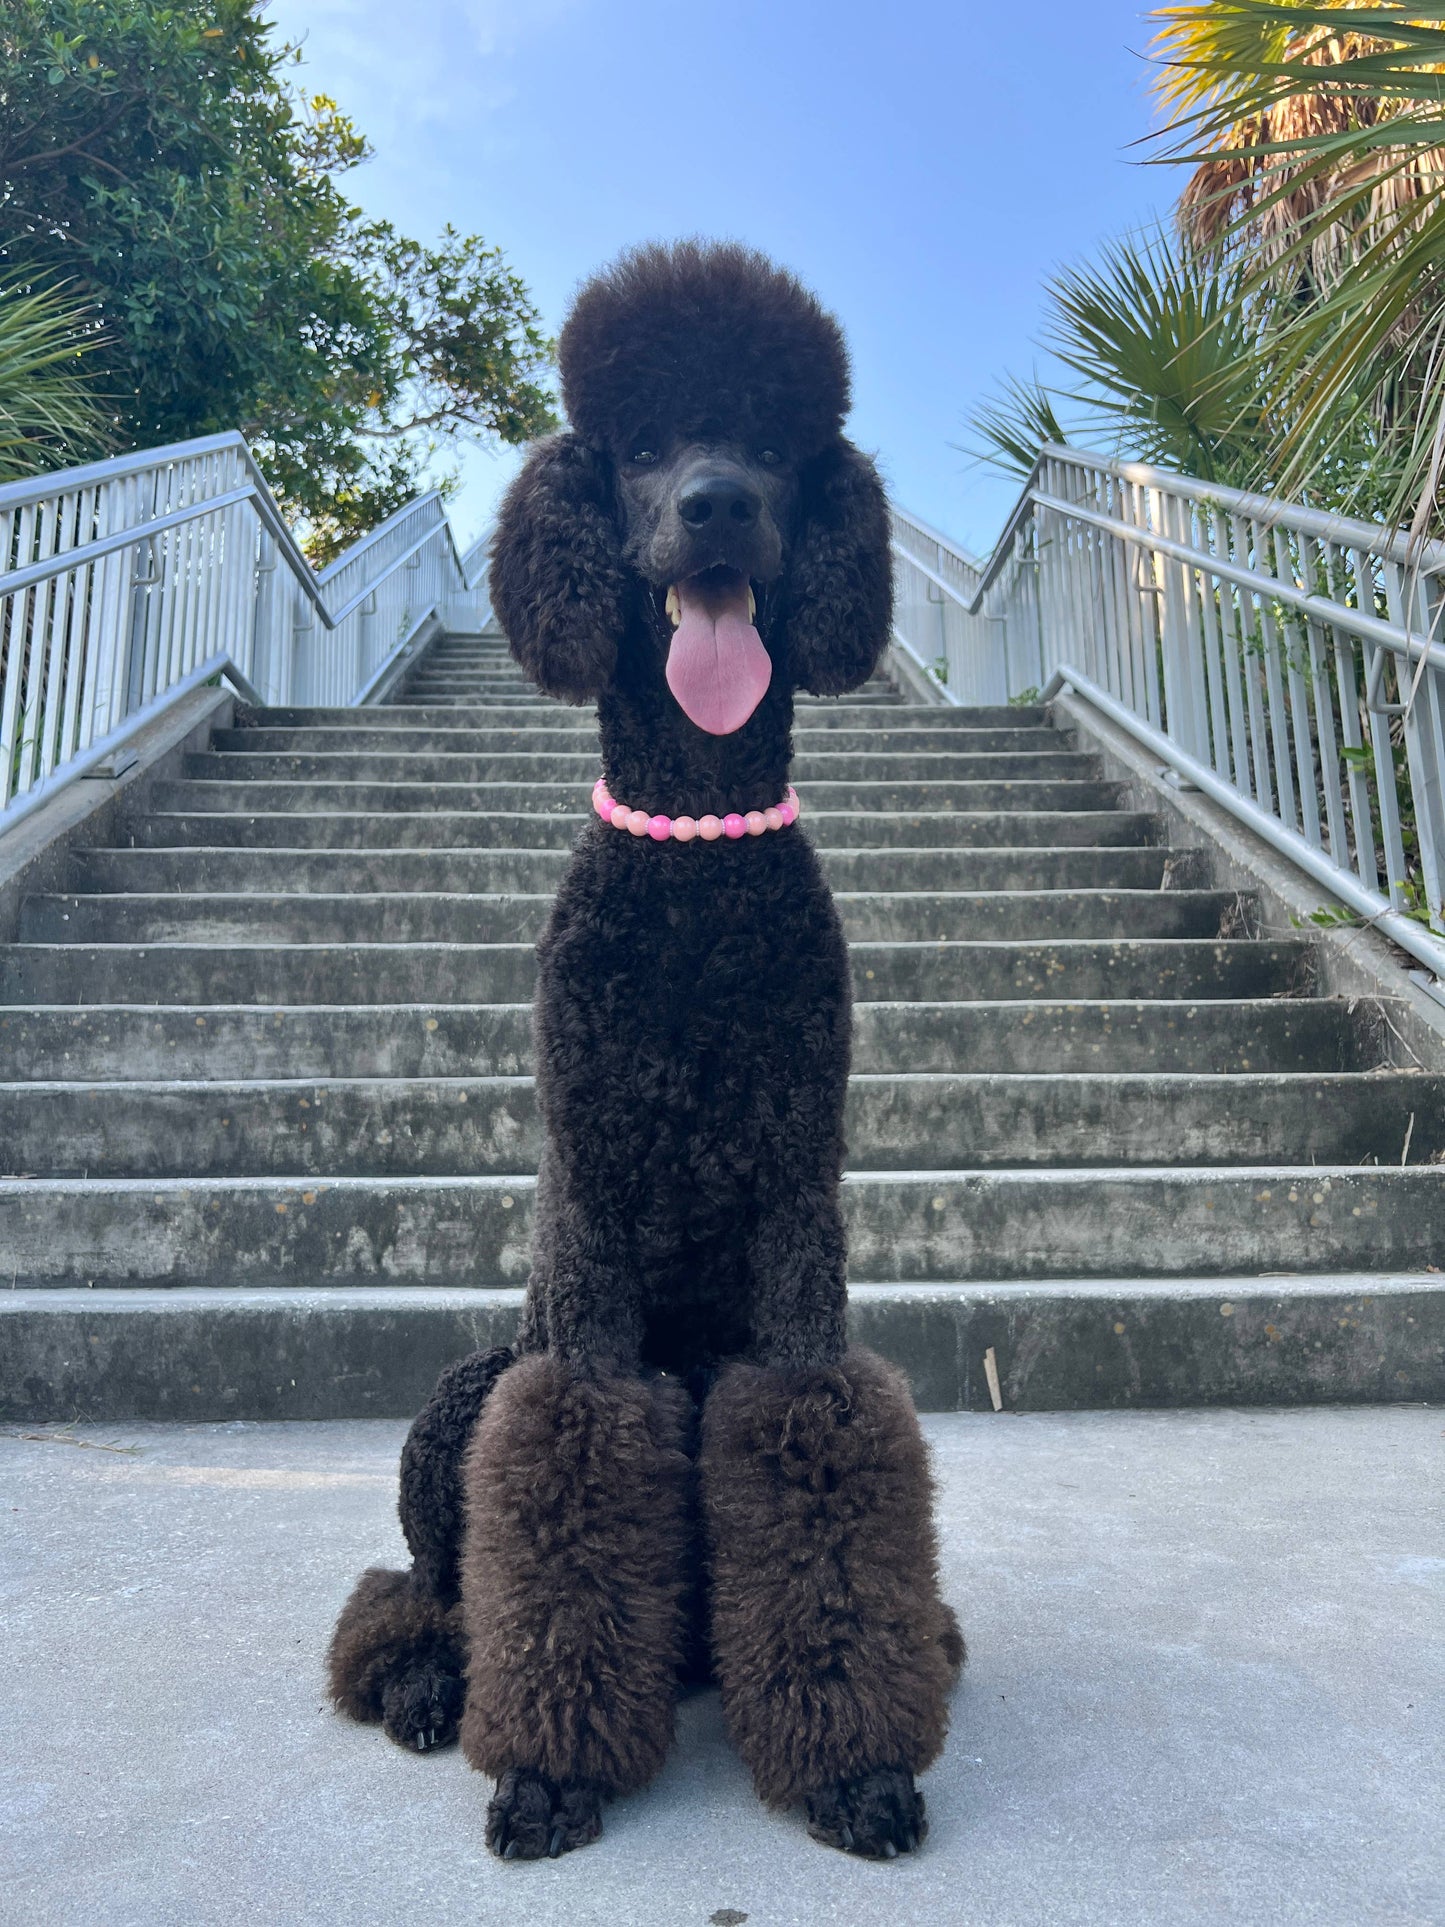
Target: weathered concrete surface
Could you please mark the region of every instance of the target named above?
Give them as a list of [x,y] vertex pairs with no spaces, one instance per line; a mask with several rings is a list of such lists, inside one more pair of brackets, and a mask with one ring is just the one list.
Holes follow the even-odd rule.
[[[203,1005],[53,1005],[0,1010],[0,1057],[8,1077],[36,1080],[200,1079],[334,1076],[341,1065],[349,1075],[375,1077],[516,1076],[533,1072],[531,1005],[519,1003],[261,1007],[210,1003]],[[1097,1071],[1105,1050],[1115,1072],[1258,1072],[1363,1070],[1378,1062],[1379,1008],[1318,999],[1260,998],[1191,1003],[1175,999],[1059,1004],[1023,1000],[986,1003],[858,1003],[853,1014],[854,1071],[951,1071],[963,1063],[979,1074]]]
[[[1370,1273],[1321,1278],[1061,1280],[1054,1284],[858,1284],[849,1295],[851,1333],[905,1370],[920,1410],[988,1410],[985,1354],[992,1348],[1006,1409],[1028,1411],[1228,1403],[1245,1405],[1445,1399],[1445,1294],[1433,1275]],[[0,1419],[330,1419],[410,1416],[422,1406],[444,1365],[471,1350],[512,1342],[522,1291],[375,1284],[368,1287],[0,1290]]]
[[[903,1283],[991,1279],[1037,1282],[1067,1278],[1173,1277],[1431,1270],[1445,1249],[1445,1188],[1439,1167],[1163,1167],[1121,1166],[1102,1169],[854,1172],[844,1179],[841,1196],[853,1279]],[[11,1286],[144,1284],[248,1286],[384,1283],[502,1286],[523,1282],[530,1267],[533,1177],[480,1175],[400,1178],[0,1178],[0,1254]]]
[[[844,1125],[857,1165],[871,1171],[1153,1165],[1167,1139],[1173,1166],[1261,1165],[1287,1144],[1297,1165],[1365,1164],[1381,1154],[1425,1166],[1445,1156],[1445,1079],[1435,1073],[1386,1071],[1364,1078],[1348,1073],[957,1074],[942,1072],[855,1073],[848,1089]],[[411,1078],[342,1075],[311,1078],[0,1084],[0,1149],[7,1175],[42,1171],[51,1177],[395,1177],[536,1172],[544,1140],[533,1080],[514,1076]]]
[[[385,1005],[423,1001],[522,1001],[534,993],[535,959],[533,943],[279,942],[262,940],[219,947],[212,941],[164,943],[28,943],[0,952],[0,1004],[237,1002],[273,1008],[299,1004]],[[1309,947],[1299,940],[1265,944],[1244,939],[1062,939],[1054,941],[852,943],[850,949],[854,994],[859,999],[993,1000],[1035,997],[1098,999],[1257,997],[1292,994],[1308,987]]]
[[332,1619],[359,1567],[402,1555],[393,1509],[399,1424],[127,1429],[1,1442],[0,1805],[5,1815],[3,1919],[56,1927],[397,1927],[684,1927],[990,1923],[988,1927],[1435,1927],[1445,1916],[1445,1539],[1441,1508],[1442,1410],[927,1419],[940,1477],[945,1581],[973,1648],[944,1758],[925,1780],[933,1831],[916,1859],[863,1865],[810,1843],[799,1817],[763,1811],[721,1733],[715,1695],[686,1701],[673,1754],[653,1788],[607,1810],[602,1841],[557,1863],[499,1865],[485,1854],[480,1829],[488,1787],[456,1753],[414,1758],[325,1709],[319,1666]]

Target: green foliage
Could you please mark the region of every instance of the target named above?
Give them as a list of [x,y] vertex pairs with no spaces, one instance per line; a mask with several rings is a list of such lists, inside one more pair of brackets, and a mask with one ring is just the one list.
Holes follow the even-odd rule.
[[968,425],[976,444],[963,450],[982,462],[1025,481],[1032,473],[1042,446],[1047,443],[1066,444],[1070,433],[1061,425],[1054,406],[1057,398],[1034,376],[1029,382],[1005,375],[996,394],[979,405],[970,416]]
[[1162,235],[1123,239],[1103,247],[1098,261],[1060,270],[1048,284],[1045,342],[1080,385],[1072,390],[1008,381],[1000,398],[985,403],[971,418],[971,427],[996,465],[1027,475],[1043,441],[1067,441],[1059,414],[1072,410],[1075,436],[1103,438],[1120,452],[1209,480],[1241,485],[1256,479],[1268,445],[1268,364],[1237,301],[1237,275],[1199,264],[1184,248]]
[[100,337],[92,354],[100,383],[114,402],[116,442],[131,447],[240,427],[291,509],[307,521],[318,557],[382,517],[422,485],[438,448],[461,435],[520,440],[552,425],[550,400],[538,381],[550,351],[524,287],[495,250],[449,229],[432,249],[363,218],[339,183],[368,153],[360,134],[325,95],[302,96],[288,77],[298,55],[277,41],[254,0],[10,0],[0,21],[0,249],[17,272],[62,275],[92,302]]
[[58,290],[30,286],[13,274],[0,280],[0,483],[18,479],[67,463],[87,460],[105,452],[106,412],[86,371],[88,312]]
[[1370,488],[1392,522],[1417,500],[1417,526],[1439,528],[1438,498],[1445,443],[1445,0],[1398,5],[1369,0],[1315,4],[1292,0],[1208,0],[1159,10],[1160,46],[1168,61],[1159,91],[1173,112],[1168,160],[1190,159],[1198,171],[1186,198],[1195,226],[1215,234],[1215,257],[1239,262],[1239,300],[1268,306],[1274,323],[1277,378],[1287,405],[1274,457],[1284,490],[1310,487],[1323,450],[1345,467],[1351,442],[1371,448]]

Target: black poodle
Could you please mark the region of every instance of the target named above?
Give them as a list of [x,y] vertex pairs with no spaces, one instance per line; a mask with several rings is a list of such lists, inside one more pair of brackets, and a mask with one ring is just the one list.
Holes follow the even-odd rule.
[[493,603],[517,661],[546,693],[598,707],[604,774],[538,951],[537,1074],[547,1141],[538,1183],[534,1261],[518,1343],[451,1366],[403,1449],[400,1504],[413,1570],[365,1574],[342,1615],[329,1657],[336,1704],[419,1749],[459,1736],[468,1759],[499,1782],[486,1819],[489,1846],[507,1858],[562,1852],[598,1836],[601,1801],[645,1784],[669,1747],[680,1680],[713,1673],[729,1730],[766,1801],[803,1804],[816,1839],[881,1858],[917,1847],[926,1823],[913,1777],[938,1754],[963,1641],[938,1589],[928,1461],[904,1378],[845,1337],[845,1238],[838,1199],[850,1041],[849,963],[836,910],[787,788],[794,689],[834,695],[866,681],[890,635],[891,581],[885,500],[874,466],[840,434],[849,401],[847,356],[838,326],[794,278],[743,247],[689,244],[637,249],[582,289],[559,341],[569,431],[538,445],[503,503],[491,563]]

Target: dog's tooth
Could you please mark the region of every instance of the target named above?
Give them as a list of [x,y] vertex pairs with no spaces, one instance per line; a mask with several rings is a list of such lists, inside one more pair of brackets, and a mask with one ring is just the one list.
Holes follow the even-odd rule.
[[756,600],[754,592],[749,584],[748,595],[749,620],[752,621],[756,619]]
[[665,601],[665,610],[674,628],[680,625],[682,612],[680,600],[676,586],[670,586]]

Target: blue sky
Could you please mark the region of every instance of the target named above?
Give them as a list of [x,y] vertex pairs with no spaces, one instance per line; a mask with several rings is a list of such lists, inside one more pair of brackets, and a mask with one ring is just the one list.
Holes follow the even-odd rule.
[[[989,549],[1015,491],[956,452],[969,408],[1006,369],[1024,373],[1038,360],[1042,283],[1053,266],[1168,209],[1172,176],[1140,165],[1133,144],[1152,124],[1144,58],[1151,31],[1140,0],[1035,0],[1031,6],[871,0],[422,0],[273,0],[270,14],[287,37],[304,41],[303,85],[332,94],[372,141],[376,155],[349,183],[366,209],[425,239],[446,220],[502,246],[556,329],[576,282],[628,242],[693,233],[742,238],[784,260],[815,288],[846,325],[855,364],[854,438],[877,453],[898,500],[980,551]],[[472,456],[454,515],[463,536],[478,532],[516,460],[506,454]]]

